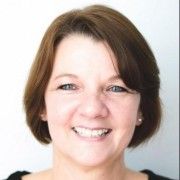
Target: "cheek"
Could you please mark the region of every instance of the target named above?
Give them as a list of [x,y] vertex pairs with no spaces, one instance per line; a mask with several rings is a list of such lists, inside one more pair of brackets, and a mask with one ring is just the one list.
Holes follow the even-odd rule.
[[63,125],[68,125],[68,124],[73,118],[73,116],[77,108],[78,104],[78,100],[76,99],[72,99],[66,98],[62,96],[59,96],[53,95],[46,98],[46,106],[47,120],[53,123]]
[[117,101],[116,101],[109,103],[109,108],[111,112],[111,123],[114,130],[114,137],[112,141],[117,147],[117,149],[121,150],[125,150],[126,146],[127,147],[131,140],[134,133],[135,127],[136,125],[137,115],[139,107],[139,102],[138,100],[130,99],[126,98],[125,100]]
[[114,100],[109,102],[109,108],[111,112],[112,118],[114,120],[113,124],[117,127],[126,128],[131,128],[135,126],[138,114],[138,113],[140,98],[136,97],[132,98],[133,97],[129,97],[119,100]]

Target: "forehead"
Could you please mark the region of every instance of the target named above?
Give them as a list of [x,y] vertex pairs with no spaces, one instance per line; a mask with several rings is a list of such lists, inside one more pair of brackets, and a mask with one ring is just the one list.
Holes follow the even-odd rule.
[[106,42],[101,41],[97,41],[90,37],[83,35],[77,34],[73,34],[66,37],[61,41],[57,47],[55,55],[54,66],[53,71],[56,72],[69,73],[65,71],[72,71],[77,72],[85,70],[87,72],[91,73],[96,70],[112,71],[111,73],[116,73],[116,75],[118,71],[117,64],[115,57],[112,51]]

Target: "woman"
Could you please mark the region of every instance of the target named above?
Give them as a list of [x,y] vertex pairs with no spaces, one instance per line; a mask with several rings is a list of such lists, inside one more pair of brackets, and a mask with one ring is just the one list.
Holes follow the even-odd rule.
[[81,180],[117,180],[121,179],[126,180],[169,179],[164,177],[156,175],[152,172],[148,170],[138,172],[128,169],[124,162],[124,152],[127,147],[135,148],[142,143],[146,142],[158,129],[160,125],[161,113],[161,108],[159,94],[160,81],[159,78],[159,71],[153,54],[143,37],[133,24],[125,17],[118,12],[110,8],[100,5],[88,6],[82,10],[75,10],[65,13],[54,20],[43,37],[41,44],[34,62],[31,69],[24,96],[24,102],[27,120],[27,123],[35,137],[42,143],[47,144],[52,142],[53,152],[53,163],[52,168],[38,173],[21,172],[17,172],[11,175],[8,179],[38,180],[57,180],[69,180],[74,179]]

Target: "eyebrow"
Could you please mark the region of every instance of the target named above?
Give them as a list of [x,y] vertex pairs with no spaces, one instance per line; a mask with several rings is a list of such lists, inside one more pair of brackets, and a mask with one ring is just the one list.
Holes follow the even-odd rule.
[[118,75],[115,75],[109,78],[108,80],[111,81],[117,80],[121,80],[121,78],[120,74],[116,74]]
[[[77,80],[78,76],[77,75],[68,73],[64,73],[66,74],[60,74],[58,75],[54,78],[55,80],[63,77],[67,77],[76,78]],[[109,78],[108,77],[108,81],[122,80],[121,79],[120,74],[116,74],[118,75],[114,75]]]
[[54,79],[55,79],[55,80],[63,77],[67,77],[78,78],[78,76],[74,74],[66,73],[64,74],[57,75]]

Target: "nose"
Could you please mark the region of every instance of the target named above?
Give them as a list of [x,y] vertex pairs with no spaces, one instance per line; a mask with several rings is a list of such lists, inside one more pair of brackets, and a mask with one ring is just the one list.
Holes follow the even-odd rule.
[[86,95],[83,99],[79,108],[80,115],[89,119],[105,118],[108,114],[108,109],[103,99],[98,95],[93,95],[95,94],[91,95],[90,94]]

